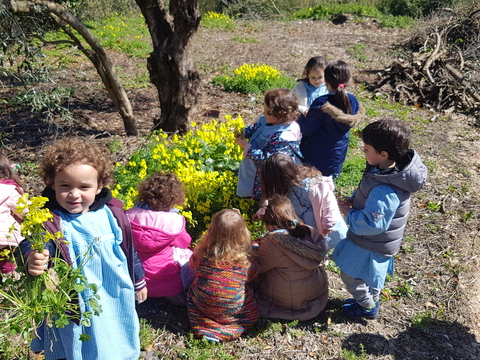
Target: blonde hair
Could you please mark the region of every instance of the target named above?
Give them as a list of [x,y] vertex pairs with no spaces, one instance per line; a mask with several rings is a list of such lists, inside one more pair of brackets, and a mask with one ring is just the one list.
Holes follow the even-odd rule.
[[251,262],[250,256],[251,252],[251,236],[243,218],[237,210],[225,209],[216,213],[213,218],[209,228],[194,250],[194,267],[196,268],[202,259],[213,261],[217,263],[222,262],[228,263],[245,268],[250,268]]

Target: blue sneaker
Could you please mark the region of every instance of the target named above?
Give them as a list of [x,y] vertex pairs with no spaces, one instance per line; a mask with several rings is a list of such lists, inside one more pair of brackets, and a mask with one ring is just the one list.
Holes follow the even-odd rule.
[[347,316],[353,318],[357,318],[374,319],[378,317],[379,313],[380,305],[379,301],[376,302],[374,307],[372,309],[368,310],[359,305],[356,301],[352,303],[348,303],[342,306],[343,311],[345,312]]

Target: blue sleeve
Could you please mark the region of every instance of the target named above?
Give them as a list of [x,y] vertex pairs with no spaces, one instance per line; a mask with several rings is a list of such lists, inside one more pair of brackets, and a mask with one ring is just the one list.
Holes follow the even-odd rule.
[[135,282],[134,286],[136,291],[140,290],[141,289],[146,286],[145,273],[145,271],[141,262],[141,261],[138,256],[137,252],[133,247],[133,253],[134,275]]
[[297,121],[300,127],[302,135],[307,136],[312,136],[321,128],[322,124],[322,116],[325,115],[320,109],[320,107],[310,107],[306,117],[302,115],[300,117]]
[[246,139],[250,139],[255,132],[259,129],[262,124],[261,119],[263,118],[261,117],[257,122],[252,125],[249,125],[244,128],[244,138]]
[[381,185],[373,188],[366,201],[364,209],[351,209],[347,215],[346,221],[349,226],[351,231],[356,234],[365,236],[381,234],[388,229],[400,203],[398,196],[392,188],[386,185]]

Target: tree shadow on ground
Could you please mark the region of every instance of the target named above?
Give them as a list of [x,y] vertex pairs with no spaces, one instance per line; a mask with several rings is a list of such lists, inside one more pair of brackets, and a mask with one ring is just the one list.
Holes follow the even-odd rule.
[[381,356],[392,355],[395,360],[407,359],[412,360],[441,359],[455,360],[470,359],[480,359],[480,346],[475,337],[470,331],[470,329],[456,322],[449,322],[437,320],[429,318],[424,318],[406,330],[397,334],[394,338],[388,339],[379,334],[367,333],[362,333],[354,334],[345,339],[341,348],[350,351],[361,357],[367,355]]

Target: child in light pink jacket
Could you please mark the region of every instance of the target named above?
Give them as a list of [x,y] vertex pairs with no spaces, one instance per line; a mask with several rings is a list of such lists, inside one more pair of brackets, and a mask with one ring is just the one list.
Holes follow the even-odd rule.
[[324,177],[316,168],[295,164],[290,157],[284,154],[276,153],[266,160],[260,172],[262,196],[265,200],[276,195],[284,195],[289,198],[299,219],[308,225],[318,230],[325,239],[328,249],[333,249],[342,239],[346,238],[347,230],[346,224],[338,206],[337,200],[334,194],[334,184],[331,177]]
[[133,235],[133,242],[146,273],[146,279],[149,297],[167,297],[174,305],[181,305],[185,303],[185,293],[194,277],[193,271],[189,267],[189,260],[192,252],[189,248],[191,241],[191,237],[186,230],[186,219],[180,215],[174,205],[183,205],[185,199],[184,186],[173,173],[159,173],[152,175],[140,184],[138,188],[138,200],[137,205],[127,211],[127,215],[131,222]]
[[[21,218],[19,214],[13,214],[16,210],[16,204],[18,200],[24,192],[20,185],[20,178],[13,172],[12,165],[7,157],[0,153],[0,252],[4,252],[5,249],[12,249],[17,246],[23,239],[20,233],[20,226]],[[15,264],[10,261],[11,259],[4,256],[0,255],[0,272],[6,274],[15,270]]]

